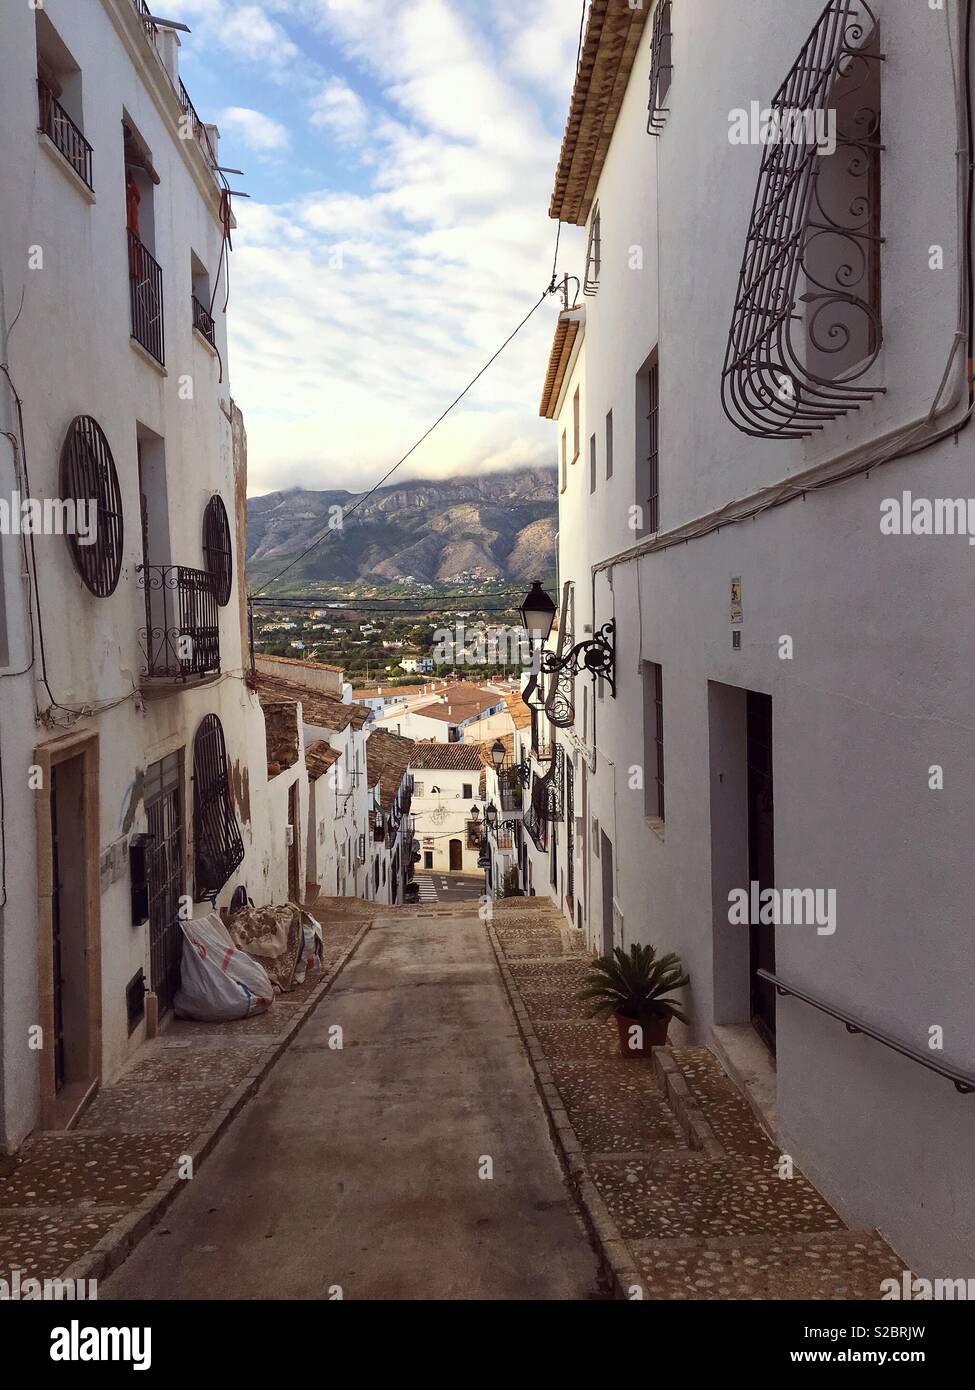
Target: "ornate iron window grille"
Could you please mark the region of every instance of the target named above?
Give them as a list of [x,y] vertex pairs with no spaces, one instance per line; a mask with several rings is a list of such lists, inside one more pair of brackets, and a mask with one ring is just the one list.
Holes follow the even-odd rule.
[[140,565],[137,569],[140,585],[145,591],[146,626],[139,633],[143,656],[142,676],[149,678],[166,678],[182,681],[219,673],[220,667],[219,626],[213,577],[207,572],[183,566]]
[[654,16],[651,43],[651,61],[648,118],[648,132],[659,138],[665,126],[669,108],[663,104],[669,91],[673,66],[671,61],[672,45],[672,0],[658,0]]
[[[779,135],[766,144],[744,253],[722,378],[722,405],[731,422],[746,435],[797,440],[871,399],[884,388],[859,383],[875,362],[882,342],[873,271],[882,239],[878,232],[876,174],[880,151],[880,111],[855,102],[852,119],[836,133],[836,153],[822,154],[818,137],[838,115],[832,106],[838,83],[847,84],[846,98],[871,79],[870,65],[885,60],[877,45],[877,22],[866,0],[830,0],[771,105],[770,128]],[[845,209],[824,206],[820,178],[826,160],[845,160],[844,176],[863,183]],[[854,335],[853,324],[868,343],[862,359],[832,378],[815,370],[810,357],[847,352]],[[817,260],[833,243],[831,281],[822,279]]]
[[226,750],[222,726],[216,714],[208,714],[202,720],[195,735],[193,759],[195,868],[196,901],[215,896],[243,861],[244,849],[231,798]]
[[227,513],[222,498],[215,494],[208,502],[204,512],[203,533],[203,551],[206,571],[212,578],[216,604],[224,607],[229,601],[231,595],[233,568],[233,549]]
[[76,124],[57,100],[51,90],[43,80],[38,80],[39,116],[39,129],[48,137],[72,168],[90,189],[92,189],[92,148]]
[[583,286],[583,294],[592,298],[598,292],[601,269],[601,214],[598,206],[593,212],[590,224],[586,258],[586,267]]
[[532,791],[531,804],[523,822],[537,849],[546,849],[548,844],[548,825],[560,821],[563,817],[565,789],[565,756],[563,746],[556,744],[551,763],[543,776],[535,780]]
[[131,325],[131,336],[162,365],[164,365],[164,326],[162,269],[134,231],[128,228]]
[[83,503],[89,508],[88,525],[94,527],[94,538],[91,544],[81,545],[79,534],[68,534],[68,541],[76,568],[87,588],[97,597],[109,597],[116,589],[121,569],[124,529],[120,487],[113,457],[106,436],[96,421],[91,416],[78,416],[71,423],[64,439],[60,457],[60,491],[62,500],[73,500],[76,508]]

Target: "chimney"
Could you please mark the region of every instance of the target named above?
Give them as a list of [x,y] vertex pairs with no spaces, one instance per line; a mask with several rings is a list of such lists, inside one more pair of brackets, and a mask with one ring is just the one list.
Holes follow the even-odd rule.
[[177,31],[157,25],[158,33],[158,40],[157,49],[163,65],[175,88],[179,88],[179,56],[180,40]]
[[220,134],[218,126],[213,123],[203,123],[203,129],[209,142],[215,164],[219,164],[219,150]]

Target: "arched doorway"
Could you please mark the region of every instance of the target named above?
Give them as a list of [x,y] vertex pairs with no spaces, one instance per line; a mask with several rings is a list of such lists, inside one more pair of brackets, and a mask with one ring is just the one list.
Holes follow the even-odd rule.
[[457,838],[452,838],[449,843],[449,867],[451,871],[461,871],[463,868],[463,847],[461,839]]

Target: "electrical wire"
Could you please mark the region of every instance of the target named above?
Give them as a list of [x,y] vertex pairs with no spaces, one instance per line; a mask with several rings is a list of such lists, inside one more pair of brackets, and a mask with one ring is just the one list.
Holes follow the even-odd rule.
[[[553,291],[549,285],[515,328],[470,381],[433,423],[369,490],[342,512],[342,521],[353,513],[381,488],[384,484],[408,459],[466,396],[525,326],[545,300]],[[338,528],[330,527],[271,578],[263,583],[249,598],[254,601],[268,588],[319,546],[335,535]]]

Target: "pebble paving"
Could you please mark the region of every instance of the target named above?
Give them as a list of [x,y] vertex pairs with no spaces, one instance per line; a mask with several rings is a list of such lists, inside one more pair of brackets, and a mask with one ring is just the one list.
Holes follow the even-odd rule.
[[330,974],[362,926],[376,915],[376,906],[353,900],[320,900],[313,910],[324,930],[323,969],[289,992],[277,995],[270,1011],[248,1019],[214,1024],[172,1019],[157,1038],[144,1044],[113,1084],[103,1086],[72,1131],[33,1134],[14,1155],[0,1157],[0,1275],[18,1268],[23,1278],[54,1279],[94,1246],[168,1175],[239,1084],[262,1067],[262,1059],[297,1015],[310,993]]
[[882,1279],[900,1276],[902,1262],[877,1233],[847,1230],[840,1217],[798,1170],[781,1177],[780,1152],[760,1127],[750,1107],[709,1050],[703,1047],[667,1048],[718,1144],[713,1158],[688,1143],[649,1060],[620,1059],[615,1025],[587,1021],[586,1006],[576,997],[586,978],[588,958],[563,954],[562,919],[554,908],[530,925],[506,904],[497,911],[494,925],[513,978],[597,1187],[643,1276],[646,1299],[880,1299]]

